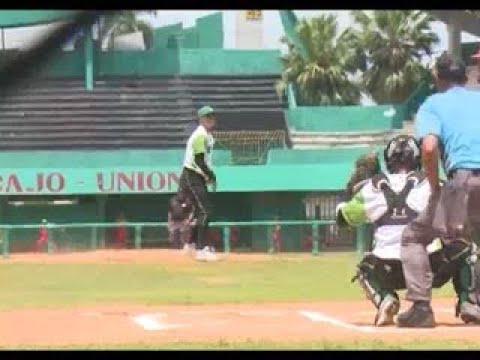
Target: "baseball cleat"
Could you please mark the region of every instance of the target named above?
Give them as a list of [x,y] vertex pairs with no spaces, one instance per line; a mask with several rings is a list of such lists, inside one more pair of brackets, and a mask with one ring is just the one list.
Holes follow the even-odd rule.
[[183,247],[182,252],[184,255],[188,255],[194,253],[195,251],[195,244],[189,244],[185,243]]
[[196,251],[195,260],[200,261],[207,261],[206,254],[204,250],[198,250]]
[[211,247],[205,247],[203,251],[205,252],[205,257],[206,261],[212,262],[217,260],[217,257],[213,248]]
[[377,314],[375,318],[375,326],[382,327],[380,326],[394,325],[394,316],[398,313],[400,308],[400,304],[399,300],[395,297],[391,295],[387,295],[382,301],[379,307]]
[[460,312],[459,314],[462,321],[467,324],[471,323],[480,324],[480,307],[477,305],[473,304],[469,302],[463,302],[460,306]]
[[416,328],[432,328],[436,326],[433,311],[429,302],[415,302],[409,310],[397,316],[397,327]]

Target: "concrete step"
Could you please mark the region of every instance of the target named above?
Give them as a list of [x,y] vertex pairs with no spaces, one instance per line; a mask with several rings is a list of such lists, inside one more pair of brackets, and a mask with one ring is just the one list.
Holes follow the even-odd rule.
[[329,145],[327,146],[336,145],[361,144],[382,144],[387,142],[392,136],[392,132],[368,133],[297,133],[293,132],[291,135],[292,143],[296,145],[308,145],[306,144],[315,145]]
[[343,148],[341,149],[352,148],[356,148],[365,147],[365,149],[367,149],[378,146],[380,145],[376,144],[294,144],[293,143],[292,148],[296,150],[310,150],[314,149],[318,150],[333,149]]

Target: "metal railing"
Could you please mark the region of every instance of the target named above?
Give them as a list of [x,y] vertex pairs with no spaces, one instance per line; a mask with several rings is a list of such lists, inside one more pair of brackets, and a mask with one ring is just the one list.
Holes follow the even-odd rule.
[[[7,259],[9,255],[11,242],[10,234],[13,230],[26,229],[35,229],[46,228],[47,230],[58,229],[91,229],[89,243],[89,249],[96,250],[99,246],[99,238],[98,230],[103,229],[116,228],[120,225],[124,227],[134,229],[134,249],[142,249],[142,228],[162,228],[166,229],[168,225],[166,222],[126,222],[124,223],[60,223],[9,225],[0,225],[1,243],[3,258]],[[311,226],[312,241],[311,252],[315,257],[321,251],[320,244],[319,227],[327,225],[335,225],[335,221],[329,220],[294,220],[290,221],[265,221],[223,222],[211,222],[210,227],[222,228],[222,234],[223,248],[225,253],[231,252],[230,233],[232,227],[251,227],[256,226],[272,228],[278,225],[282,227],[299,225],[306,226]],[[358,255],[362,257],[367,245],[367,230],[366,226],[361,226],[357,228],[356,234],[355,247]],[[268,237],[268,253],[274,253],[274,241],[272,236]],[[52,253],[53,248],[52,243],[52,236],[47,236],[47,253]]]

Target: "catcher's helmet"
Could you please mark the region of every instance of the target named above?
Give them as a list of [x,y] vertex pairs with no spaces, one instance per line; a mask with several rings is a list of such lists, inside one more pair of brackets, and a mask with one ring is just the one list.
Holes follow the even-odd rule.
[[406,135],[399,135],[390,140],[384,151],[384,159],[387,170],[391,173],[398,172],[402,168],[412,171],[419,170],[421,165],[420,158],[421,154],[420,145],[414,137]]

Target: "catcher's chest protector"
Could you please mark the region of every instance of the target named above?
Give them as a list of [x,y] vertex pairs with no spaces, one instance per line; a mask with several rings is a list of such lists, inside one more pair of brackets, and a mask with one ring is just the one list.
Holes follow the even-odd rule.
[[406,201],[410,192],[419,181],[420,180],[416,174],[410,175],[406,180],[404,188],[398,193],[393,190],[392,189],[387,176],[381,173],[375,181],[375,186],[384,193],[388,209],[386,213],[375,223],[375,227],[402,225],[407,225],[419,215],[412,209],[408,205]]

